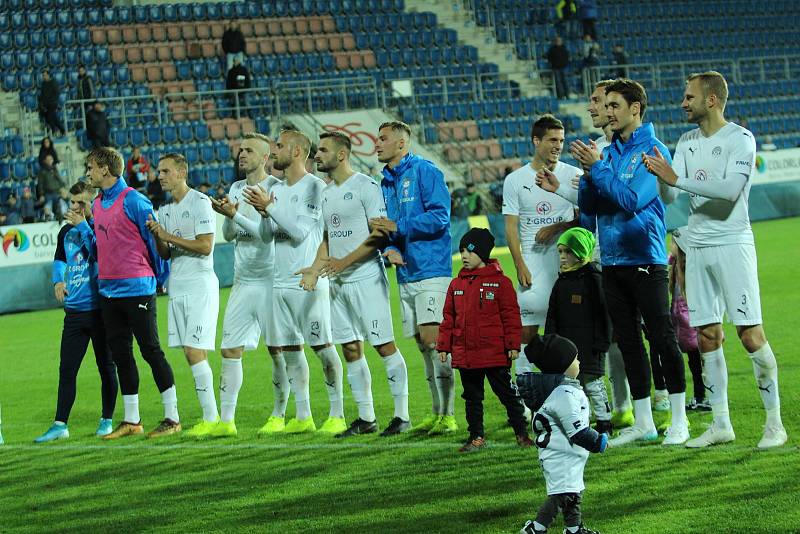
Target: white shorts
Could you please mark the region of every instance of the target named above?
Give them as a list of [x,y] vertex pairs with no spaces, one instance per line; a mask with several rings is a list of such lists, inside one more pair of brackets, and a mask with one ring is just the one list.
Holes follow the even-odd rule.
[[272,300],[273,289],[271,280],[266,280],[261,284],[234,284],[231,290],[224,315],[221,348],[226,349],[242,347],[246,350],[253,350],[257,348],[260,338],[264,338],[266,344],[271,347],[274,343],[271,320]]
[[755,247],[749,244],[734,244],[709,247],[689,247],[687,251],[686,275],[686,297],[688,305],[691,326],[696,327],[722,322],[725,311],[732,324],[739,326],[761,325],[762,321],[756,254]]
[[332,343],[330,311],[330,300],[328,284],[322,284],[318,282],[316,291],[306,291],[302,289],[273,288],[272,326],[276,346],[301,345],[305,343],[311,346],[317,346]]
[[443,307],[451,279],[447,277],[436,277],[418,281],[399,284],[399,290],[401,305],[403,336],[412,338],[419,330],[418,325],[431,323],[440,324],[443,320]]
[[330,284],[332,322],[337,326],[333,330],[333,342],[337,344],[346,343],[357,340],[362,341],[366,340],[373,346],[379,346],[394,341],[391,309],[389,297],[389,282],[383,272],[381,276],[352,282],[341,283],[332,279]]
[[538,325],[543,327],[545,323],[552,289],[558,277],[558,257],[553,258],[549,255],[545,256],[523,255],[523,261],[531,273],[532,283],[529,288],[517,287],[518,304],[520,308],[522,326],[528,326]]
[[219,308],[219,291],[211,291],[202,293],[182,295],[169,298],[168,311],[168,346],[173,347],[187,347],[214,351],[215,347],[218,314]]

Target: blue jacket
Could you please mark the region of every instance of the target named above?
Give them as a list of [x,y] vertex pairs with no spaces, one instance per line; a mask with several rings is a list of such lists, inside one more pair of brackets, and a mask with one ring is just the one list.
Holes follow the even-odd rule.
[[98,269],[96,259],[96,252],[91,246],[94,231],[90,223],[84,222],[76,227],[69,224],[62,227],[58,235],[57,245],[52,268],[52,284],[65,283],[67,294],[64,300],[64,308],[70,310],[84,312],[98,309]]
[[389,248],[394,248],[402,254],[405,264],[397,268],[397,278],[400,283],[412,282],[437,277],[452,277],[451,239],[450,230],[450,211],[451,199],[442,172],[431,162],[409,152],[392,170],[386,165],[382,171],[383,177],[381,184],[387,208],[387,217],[396,222],[398,230],[390,236]]
[[[150,257],[150,264],[156,277],[150,277],[127,279],[108,279],[99,281],[99,290],[101,295],[108,298],[118,298],[153,295],[156,291],[156,284],[163,286],[169,274],[169,264],[158,255],[154,238],[146,226],[148,215],[157,218],[150,201],[147,197],[136,191],[132,191],[124,198],[123,211],[138,228],[140,236],[144,241]],[[119,178],[111,188],[103,190],[101,203],[104,209],[108,209],[127,186],[123,178]]]
[[581,180],[578,203],[582,216],[597,216],[597,227],[600,243],[602,266],[629,265],[667,264],[665,240],[665,208],[659,196],[657,178],[648,171],[642,161],[642,153],[653,155],[653,146],[657,148],[671,164],[670,151],[655,136],[652,124],[647,122],[633,132],[629,140],[624,143],[616,134],[610,146],[604,150],[603,159],[594,164],[590,171],[590,180]]

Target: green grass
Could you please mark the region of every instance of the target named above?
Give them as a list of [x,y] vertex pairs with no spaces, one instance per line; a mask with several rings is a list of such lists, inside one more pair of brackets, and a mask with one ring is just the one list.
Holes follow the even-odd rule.
[[[99,379],[90,353],[79,375],[78,398],[69,424],[73,437],[62,442],[35,446],[31,441],[49,426],[54,410],[62,311],[55,310],[0,317],[0,396],[6,445],[0,448],[0,532],[122,532],[131,531],[184,532],[516,532],[546,496],[535,451],[516,449],[499,402],[487,391],[486,409],[488,449],[477,454],[459,455],[456,447],[465,437],[462,400],[456,402],[461,431],[456,436],[433,439],[364,437],[346,442],[314,436],[257,439],[254,434],[270,413],[272,391],[265,350],[245,355],[245,381],[237,414],[240,439],[199,443],[178,436],[152,442],[137,437],[104,444],[92,436],[99,414]],[[798,309],[800,305],[800,250],[797,246],[800,218],[756,224],[765,325],[780,366],[784,420],[791,439],[785,448],[763,452],[753,450],[761,434],[763,411],[748,359],[730,327],[726,327],[731,409],[737,439],[734,444],[698,451],[654,445],[616,449],[588,459],[583,509],[585,524],[606,533],[798,532],[800,521],[800,456],[797,449],[798,416]],[[422,419],[430,403],[420,358],[413,343],[399,343],[409,365],[412,419]],[[182,419],[189,423],[200,416],[190,372],[179,351],[167,351],[175,371]],[[142,416],[146,427],[153,427],[162,416],[159,397],[146,365],[140,359]],[[379,357],[369,350],[377,414],[384,424],[391,417],[391,401]],[[313,409],[319,424],[328,411],[319,361],[310,354]],[[691,414],[693,436],[701,432],[711,416]],[[166,299],[159,299],[160,332],[165,333]],[[348,419],[357,413],[348,393],[346,408]],[[211,355],[212,366],[218,375],[219,353]],[[560,518],[550,532],[560,532]],[[502,261],[511,273],[509,257]]]

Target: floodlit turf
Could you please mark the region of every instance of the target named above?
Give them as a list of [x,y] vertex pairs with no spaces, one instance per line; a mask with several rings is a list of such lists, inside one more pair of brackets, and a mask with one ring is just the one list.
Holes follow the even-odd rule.
[[[100,414],[99,379],[90,353],[79,375],[78,397],[70,423],[71,439],[38,446],[31,441],[50,425],[54,410],[62,314],[61,310],[1,316],[0,389],[5,445],[0,447],[0,532],[124,532],[129,531],[182,532],[516,532],[544,499],[544,484],[534,450],[518,450],[499,403],[487,390],[487,450],[466,455],[456,452],[465,435],[463,401],[457,399],[458,435],[434,438],[368,436],[345,441],[319,436],[255,438],[271,409],[272,388],[264,349],[247,354],[237,420],[239,439],[196,442],[180,436],[151,441],[137,437],[104,444],[92,435]],[[761,434],[763,411],[750,364],[731,327],[726,328],[732,418],[738,438],[734,444],[699,451],[650,445],[617,449],[589,458],[583,508],[586,525],[606,533],[761,533],[798,532],[800,518],[800,458],[796,444],[800,429],[798,382],[800,279],[799,218],[755,224],[766,329],[778,359],[784,420],[791,439],[785,448],[764,452],[753,450]],[[427,414],[429,396],[416,346],[404,340],[400,345],[409,365],[412,419],[420,420]],[[167,351],[176,372],[181,418],[190,424],[200,416],[190,371],[179,351]],[[146,431],[155,426],[162,415],[160,401],[147,366],[140,361],[142,414]],[[387,424],[391,416],[391,402],[383,367],[374,351],[368,353],[379,423]],[[328,408],[319,361],[310,354],[313,415],[321,425]],[[700,434],[711,415],[690,414],[692,435]],[[166,298],[159,299],[159,320],[165,335]],[[347,420],[356,417],[355,406],[346,390]],[[215,352],[210,358],[218,381],[221,356]],[[392,294],[398,334],[397,293]],[[562,532],[560,518],[550,532]],[[510,256],[502,261],[511,272]],[[119,401],[116,422],[123,411]]]

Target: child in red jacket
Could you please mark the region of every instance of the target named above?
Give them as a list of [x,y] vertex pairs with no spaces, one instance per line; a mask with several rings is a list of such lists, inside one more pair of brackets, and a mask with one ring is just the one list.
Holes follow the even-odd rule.
[[448,353],[452,354],[452,367],[459,370],[462,384],[469,432],[469,438],[459,451],[466,452],[477,450],[485,445],[483,419],[484,380],[488,379],[490,386],[505,407],[520,446],[527,447],[532,445],[524,415],[524,406],[516,388],[511,383],[510,362],[518,357],[521,341],[521,326],[520,311],[512,283],[504,274],[497,260],[488,259],[494,246],[494,237],[488,230],[475,228],[466,233],[459,244],[463,268],[450,284],[446,298],[437,346],[441,360],[446,362]]

